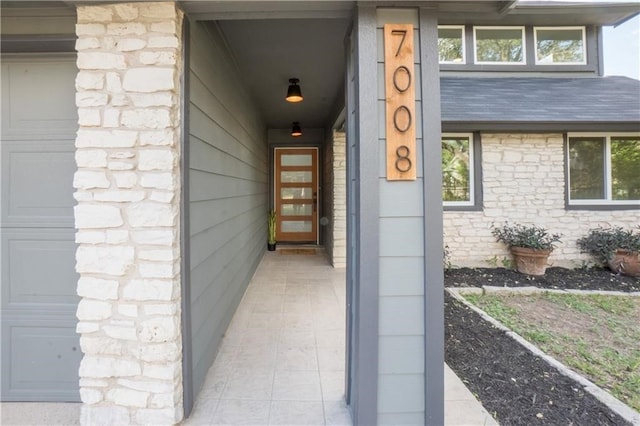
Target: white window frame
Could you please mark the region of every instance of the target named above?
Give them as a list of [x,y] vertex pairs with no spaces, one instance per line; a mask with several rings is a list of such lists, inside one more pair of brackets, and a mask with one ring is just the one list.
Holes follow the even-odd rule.
[[[533,26],[534,42],[534,48],[535,64],[543,66],[551,66],[555,65],[559,66],[576,65],[587,65],[586,33],[585,26],[574,26],[552,27],[545,27]],[[581,30],[582,34],[582,39],[583,61],[579,62],[553,62],[549,63],[539,62],[538,58],[537,31],[540,30]]]
[[448,61],[439,61],[440,64],[457,65],[462,65],[466,64],[466,46],[465,25],[438,25],[438,29],[461,29],[462,49],[462,62]]
[[467,207],[471,206],[475,206],[475,176],[476,172],[475,167],[475,158],[474,133],[442,133],[441,138],[441,148],[442,146],[442,139],[450,138],[454,139],[463,138],[467,138],[469,142],[469,192],[470,196],[468,201],[443,201],[443,206],[446,207],[463,206]]
[[[526,43],[525,28],[524,26],[473,26],[473,43],[474,59],[474,63],[478,64],[489,65],[526,65],[527,59]],[[513,30],[520,29],[521,33],[522,51],[522,60],[519,62],[506,62],[478,61],[477,54],[477,30]]]
[[[640,133],[628,132],[591,132],[589,133],[571,133],[567,134],[567,138],[566,155],[565,153],[567,183],[566,184],[568,206],[595,206],[593,205],[608,206],[624,205],[627,206],[640,206],[640,200],[612,200],[612,177],[611,154],[611,139],[621,137],[635,137],[640,138]],[[604,173],[605,199],[591,199],[571,200],[571,184],[570,149],[570,142],[572,138],[582,138],[594,137],[605,138]]]

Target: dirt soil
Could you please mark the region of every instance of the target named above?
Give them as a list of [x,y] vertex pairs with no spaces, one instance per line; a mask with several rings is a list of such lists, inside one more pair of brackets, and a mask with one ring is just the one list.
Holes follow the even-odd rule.
[[[588,393],[578,384],[562,374],[465,306],[446,294],[445,299],[445,359],[448,364],[501,425],[625,425],[629,424]],[[607,269],[572,270],[561,268],[549,268],[544,277],[529,277],[504,268],[460,268],[445,271],[445,287],[480,287],[484,285],[513,287],[532,286],[543,288],[587,289],[594,290],[640,291],[640,279],[613,274]]]

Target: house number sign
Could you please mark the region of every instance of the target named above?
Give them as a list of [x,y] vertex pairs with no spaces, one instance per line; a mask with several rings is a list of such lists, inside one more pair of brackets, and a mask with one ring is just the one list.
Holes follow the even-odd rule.
[[385,80],[386,112],[385,118],[386,124],[386,158],[387,180],[416,180],[415,102],[414,53],[413,24],[384,24],[384,30]]

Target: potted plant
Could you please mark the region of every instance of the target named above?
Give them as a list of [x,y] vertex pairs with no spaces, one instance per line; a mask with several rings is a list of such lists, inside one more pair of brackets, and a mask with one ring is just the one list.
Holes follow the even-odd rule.
[[276,214],[274,210],[270,210],[268,217],[268,251],[275,251],[276,247]]
[[492,233],[497,241],[505,243],[509,248],[514,258],[516,268],[518,272],[530,275],[544,275],[546,269],[548,257],[555,247],[555,243],[560,242],[561,234],[550,234],[545,228],[533,225],[527,226],[520,224],[510,225],[507,223],[499,227],[492,225]]
[[600,227],[590,230],[588,235],[577,240],[577,244],[582,253],[588,253],[595,257],[601,262],[608,265],[611,270],[615,272],[637,277],[640,276],[640,262],[639,258],[640,248],[640,226],[637,232],[631,230],[626,230],[619,226],[612,227]]

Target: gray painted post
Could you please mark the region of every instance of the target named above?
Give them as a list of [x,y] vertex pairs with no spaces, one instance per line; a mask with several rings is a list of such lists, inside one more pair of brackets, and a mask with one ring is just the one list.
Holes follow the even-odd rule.
[[355,304],[356,314],[353,325],[355,339],[354,344],[353,366],[355,370],[351,399],[353,410],[354,424],[373,425],[377,423],[378,403],[377,399],[378,377],[378,337],[379,277],[378,269],[379,251],[378,228],[379,212],[378,163],[378,112],[376,95],[377,91],[377,68],[376,9],[372,6],[358,6],[356,28],[356,98],[357,112],[356,129],[357,137],[356,168],[358,189],[356,193],[355,208],[357,217],[356,226],[356,261]]
[[443,265],[443,220],[442,197],[441,134],[440,89],[437,38],[437,19],[432,10],[425,8],[420,8],[420,32],[422,95],[423,148],[424,181],[424,269],[425,283],[424,293],[425,319],[425,425],[444,425],[444,288]]

